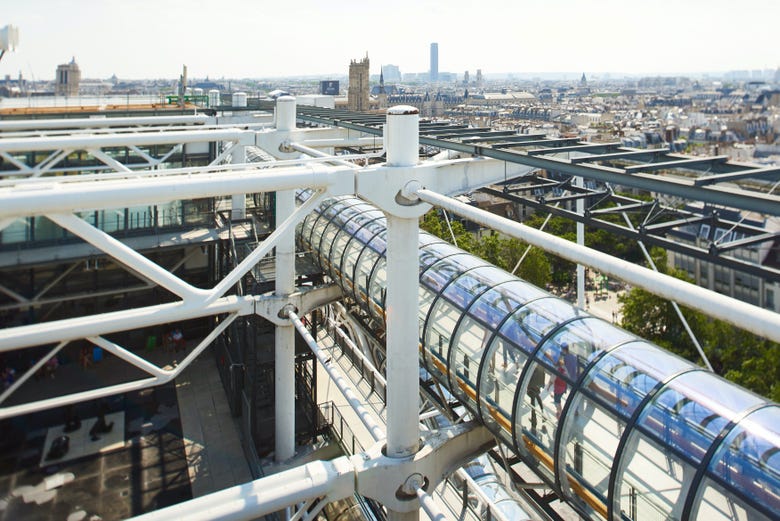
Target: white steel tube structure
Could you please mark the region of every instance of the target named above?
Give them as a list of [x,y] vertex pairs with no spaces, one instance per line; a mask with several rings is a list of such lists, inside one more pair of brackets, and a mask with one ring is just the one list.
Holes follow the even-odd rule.
[[[295,451],[295,331],[293,325],[275,325],[275,370],[274,374],[275,388],[275,459],[279,462],[292,458]],[[288,233],[278,239],[276,246],[275,272],[276,296],[287,297],[295,291],[295,238],[293,233]],[[276,192],[276,222],[280,223],[292,216],[295,211],[295,193],[291,190]]]
[[510,236],[520,239],[573,262],[593,267],[605,273],[645,289],[655,294],[685,305],[774,341],[780,342],[780,314],[725,296],[680,280],[610,256],[606,254],[539,231],[519,223],[480,210],[427,189],[421,189],[415,192],[421,200],[448,210],[472,221]]
[[[387,324],[387,364],[386,368],[387,390],[387,456],[402,458],[415,454],[419,447],[419,417],[418,338],[417,314],[418,304],[418,242],[419,226],[417,217],[400,217],[387,213],[387,278],[392,282],[387,288],[386,320]],[[387,114],[386,137],[388,166],[402,168],[416,166],[418,159],[419,112],[416,108],[402,106],[389,109]],[[405,513],[391,512],[389,519],[397,521],[419,519],[419,511]]]

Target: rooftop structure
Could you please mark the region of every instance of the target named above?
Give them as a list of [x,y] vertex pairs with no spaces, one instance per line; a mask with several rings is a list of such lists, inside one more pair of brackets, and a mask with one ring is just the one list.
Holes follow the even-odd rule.
[[[35,401],[5,402],[20,386],[0,396],[0,419],[177,382],[204,351],[213,351],[234,414],[239,416],[252,453],[265,436],[265,477],[143,515],[144,519],[256,518],[289,508],[300,517],[313,517],[330,502],[358,496],[369,500],[391,519],[447,518],[447,475],[498,443],[509,475],[522,493],[525,517],[559,519],[548,498],[559,497],[584,519],[665,517],[731,519],[734,511],[769,520],[780,507],[780,407],[738,387],[442,241],[419,232],[418,218],[434,206],[718,317],[780,341],[780,315],[648,270],[478,209],[449,197],[494,185],[544,187],[539,168],[557,173],[545,181],[562,189],[555,196],[574,201],[607,196],[571,180],[572,176],[779,216],[780,197],[749,186],[722,190],[720,182],[773,181],[779,172],[715,158],[688,158],[626,147],[421,120],[415,107],[397,106],[380,115],[300,106],[288,95],[257,104],[257,110],[274,110],[275,117],[206,116],[0,123],[0,153],[4,160],[0,200],[3,312],[18,318],[0,329],[0,352],[38,356],[26,380],[71,343],[89,343],[134,367],[134,378],[89,388],[67,389]],[[320,371],[326,371],[356,419],[317,426],[323,410],[311,404]],[[317,459],[305,450],[327,431],[339,438],[347,455]],[[459,509],[472,493],[486,511],[462,513],[469,519],[508,517],[476,487],[455,498]],[[180,356],[174,332],[180,323],[193,344]],[[357,449],[344,441],[345,427],[367,433]],[[159,354],[149,338],[161,332],[172,351]],[[356,395],[362,388],[381,404],[379,414]],[[442,154],[421,161],[420,148],[432,147]],[[542,393],[537,373],[553,387],[551,394]]]

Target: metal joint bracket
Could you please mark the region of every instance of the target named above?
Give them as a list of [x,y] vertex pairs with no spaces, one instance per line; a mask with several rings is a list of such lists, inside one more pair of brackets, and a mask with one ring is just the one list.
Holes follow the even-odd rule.
[[317,308],[340,299],[342,295],[341,289],[336,284],[331,284],[299,290],[289,295],[282,295],[268,294],[255,297],[255,314],[264,318],[275,325],[287,326],[291,325],[287,315],[290,310],[302,316]]
[[420,506],[416,493],[417,488],[421,488],[429,493],[450,474],[473,458],[491,448],[496,443],[493,436],[484,426],[472,421],[427,433],[423,440],[422,448],[415,454],[404,458],[390,458],[384,454],[384,442],[379,442],[364,453],[350,458],[357,472],[357,493],[374,499],[385,505],[388,509],[399,512],[410,512],[418,510]]

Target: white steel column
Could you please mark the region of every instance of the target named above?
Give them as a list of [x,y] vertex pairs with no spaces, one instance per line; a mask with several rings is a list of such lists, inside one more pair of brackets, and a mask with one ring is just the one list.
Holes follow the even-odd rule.
[[[576,276],[577,280],[577,304],[581,309],[585,309],[586,299],[585,293],[586,289],[585,268],[584,264],[577,264]],[[584,222],[577,221],[576,226],[577,244],[584,246],[585,244]],[[581,197],[576,200],[576,212],[580,215],[584,215],[584,198]],[[582,177],[575,177],[574,182],[575,186],[580,187],[584,186]]]
[[[241,193],[232,195],[231,200],[231,219],[246,219],[246,193]],[[231,150],[231,164],[234,165],[246,163],[246,146],[240,142],[234,144]]]
[[[283,326],[277,325],[275,329],[275,461],[283,461],[293,457],[295,449],[295,330],[292,324]],[[293,228],[278,240],[276,246],[275,272],[276,296],[287,296],[295,291],[295,237]],[[276,222],[281,223],[294,213],[295,207],[295,195],[293,190],[276,191]]]
[[[386,308],[387,338],[386,342],[387,358],[386,374],[387,384],[387,442],[386,453],[388,457],[402,458],[415,454],[419,448],[419,381],[418,358],[418,274],[419,270],[418,247],[418,217],[406,218],[387,214],[387,289]],[[388,167],[408,167],[416,165],[418,160],[419,126],[419,112],[411,107],[394,107],[388,110],[385,138]],[[390,521],[409,521],[419,519],[419,511],[404,513],[389,511]]]
[[[275,460],[280,462],[291,458],[295,452],[295,330],[293,324],[275,326]],[[290,295],[295,289],[295,233],[293,228],[277,240],[275,262],[275,294],[282,297]],[[276,130],[286,132],[295,129],[296,106],[295,97],[283,96],[276,100]],[[276,191],[276,207],[275,212],[277,226],[290,217],[295,211],[295,192],[292,190]]]

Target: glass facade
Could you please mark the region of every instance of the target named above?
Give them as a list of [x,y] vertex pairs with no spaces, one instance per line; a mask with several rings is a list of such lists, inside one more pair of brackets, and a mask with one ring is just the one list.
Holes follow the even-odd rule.
[[[419,332],[421,364],[497,436],[586,517],[593,519],[705,519],[709,520],[776,519],[780,510],[780,406],[769,402],[509,274],[434,237],[420,233]],[[324,271],[375,318],[384,321],[385,265],[385,220],[381,213],[355,198],[330,199],[301,223],[299,237],[302,247],[316,252]]]

